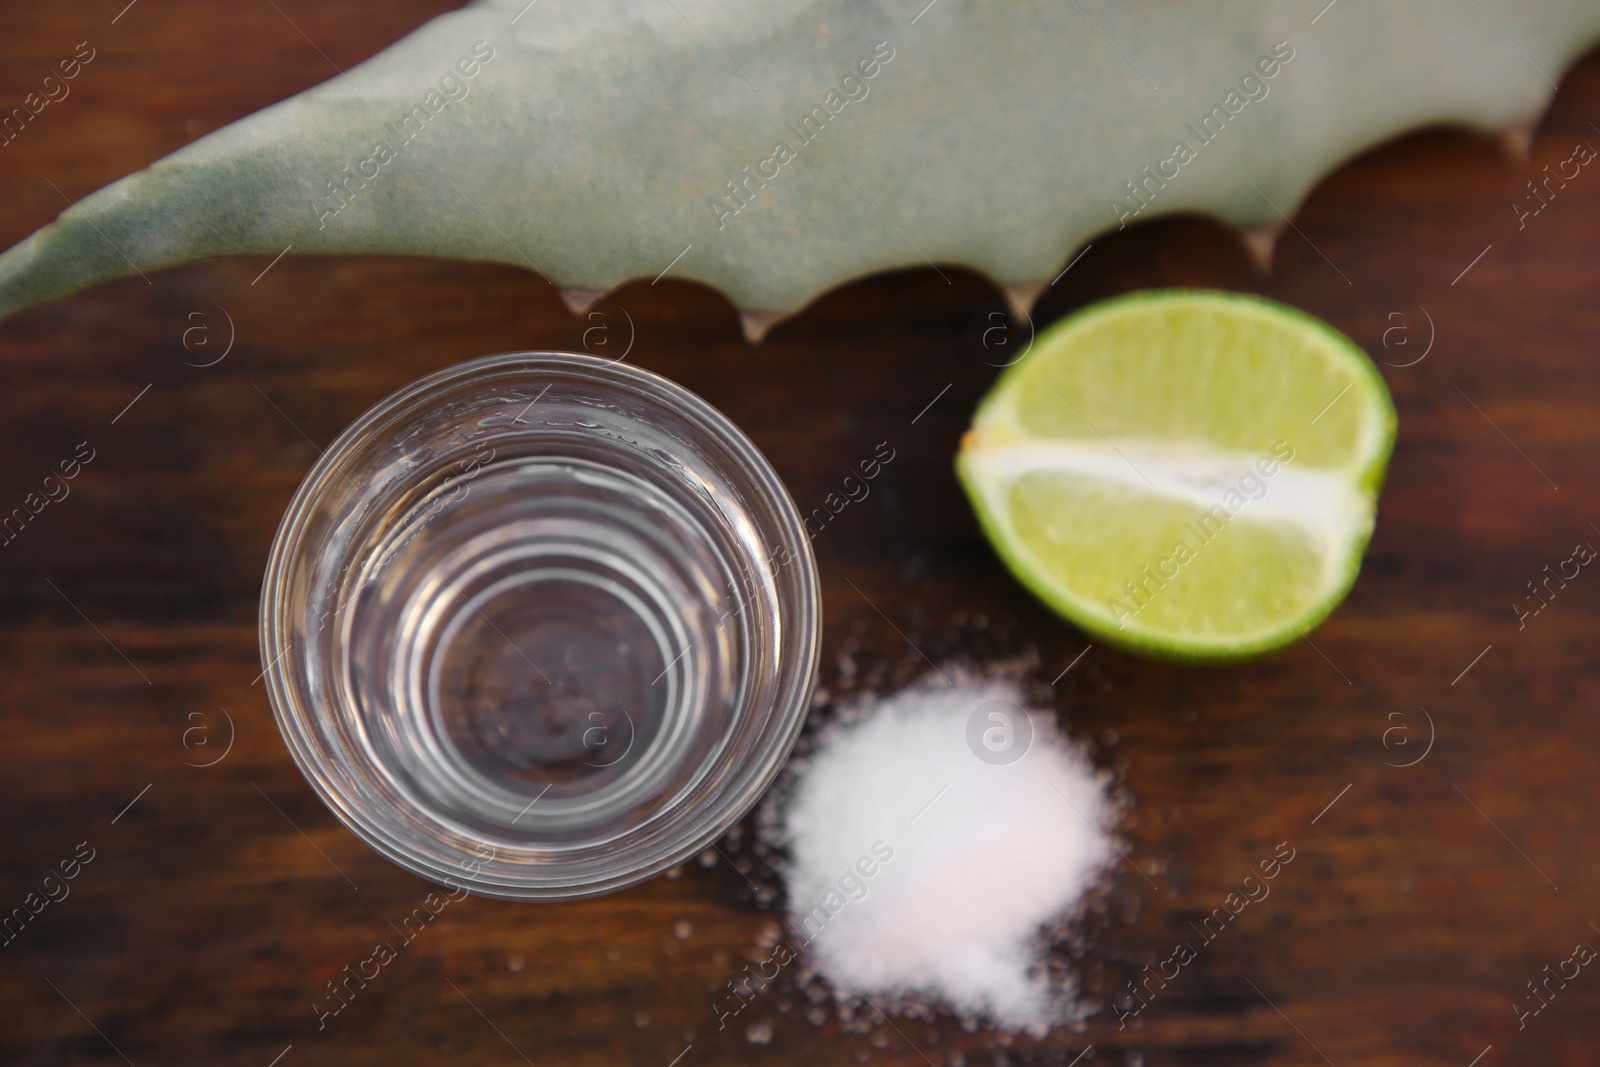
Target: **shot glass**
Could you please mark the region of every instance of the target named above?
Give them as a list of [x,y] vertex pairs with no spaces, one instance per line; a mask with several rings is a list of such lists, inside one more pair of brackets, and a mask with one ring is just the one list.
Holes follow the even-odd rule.
[[259,632],[267,688],[279,728],[301,771],[336,816],[384,857],[439,884],[510,899],[562,899],[605,893],[641,881],[701,853],[745,813],[775,779],[805,719],[818,657],[820,606],[814,559],[796,507],[768,462],[736,426],[696,395],[653,373],[583,355],[543,352],[494,356],[449,368],[399,390],[363,415],[321,455],[295,494],[277,532],[264,580]]

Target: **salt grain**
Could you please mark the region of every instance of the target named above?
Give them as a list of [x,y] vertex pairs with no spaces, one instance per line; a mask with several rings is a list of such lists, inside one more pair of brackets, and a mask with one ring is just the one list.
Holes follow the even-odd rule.
[[1006,1028],[1042,1031],[1071,1014],[1071,977],[1049,978],[1042,927],[1075,917],[1117,854],[1109,840],[1121,812],[1106,774],[1055,728],[1053,717],[1030,711],[1016,681],[955,675],[953,685],[937,674],[893,696],[845,709],[840,726],[823,734],[798,772],[781,828],[792,859],[785,872],[794,942],[804,945],[808,963],[846,996],[931,999],[963,1015],[982,1014]]

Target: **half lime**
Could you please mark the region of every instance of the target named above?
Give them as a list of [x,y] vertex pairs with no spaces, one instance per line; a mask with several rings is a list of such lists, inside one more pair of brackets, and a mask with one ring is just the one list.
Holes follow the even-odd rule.
[[1031,352],[1007,370],[980,404],[957,460],[957,472],[992,543],[1015,575],[1047,604],[1091,633],[1133,650],[1172,658],[1216,661],[1248,656],[1290,643],[1320,623],[1349,592],[1373,528],[1376,502],[1395,437],[1396,413],[1384,382],[1364,352],[1336,329],[1292,307],[1254,297],[1204,290],[1164,290],[1131,294],[1087,307],[1040,334]]

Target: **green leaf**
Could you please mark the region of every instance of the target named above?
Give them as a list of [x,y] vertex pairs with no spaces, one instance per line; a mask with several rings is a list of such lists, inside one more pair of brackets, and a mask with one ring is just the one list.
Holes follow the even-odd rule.
[[1439,122],[1491,129],[1531,122],[1553,93],[1553,79],[1600,34],[1600,6],[1586,0],[1412,0],[1404,5],[1294,0],[1142,1],[784,0],[749,6],[726,0],[592,0],[583,4],[495,0],[440,17],[348,73],[231,125],[89,197],[0,258],[0,315],[122,275],[224,254],[397,253],[497,261],[526,266],[584,297],[663,272],[716,286],[749,313],[788,314],[837,284],[879,270],[929,264],[969,266],[1012,288],[1024,305],[1093,234],[1174,211],[1204,212],[1241,226],[1280,225],[1331,166],[1406,129]]

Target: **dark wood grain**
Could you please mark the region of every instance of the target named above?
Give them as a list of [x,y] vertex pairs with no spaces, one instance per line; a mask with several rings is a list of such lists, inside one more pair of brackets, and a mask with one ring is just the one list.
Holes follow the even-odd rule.
[[[85,440],[96,458],[0,555],[1,911],[19,905],[82,841],[95,851],[70,888],[0,950],[0,1059],[9,1064],[202,1064],[218,1067],[315,1064],[658,1064],[757,1064],[1067,1062],[1092,1043],[1091,1063],[1429,1065],[1536,1063],[1591,1063],[1600,1033],[1600,976],[1585,971],[1520,1032],[1511,1003],[1581,940],[1600,945],[1600,807],[1594,754],[1600,745],[1600,579],[1585,572],[1519,632],[1511,603],[1599,524],[1600,177],[1587,170],[1520,232],[1511,205],[1529,169],[1480,136],[1427,131],[1359,158],[1322,182],[1279,247],[1274,276],[1259,276],[1230,232],[1201,220],[1166,220],[1103,236],[1037,309],[1041,325],[1093,299],[1149,285],[1194,284],[1264,292],[1326,317],[1377,356],[1400,408],[1400,437],[1369,558],[1349,601],[1306,642],[1261,663],[1210,671],[1150,663],[1096,647],[1056,687],[1057,708],[1135,798],[1131,854],[1079,965],[1100,998],[1168,954],[1281,841],[1298,851],[1285,873],[1121,1032],[1108,1012],[1038,1042],[966,1033],[949,1017],[853,1031],[803,1020],[804,999],[779,989],[740,1020],[773,1024],[770,1045],[716,1027],[711,1001],[773,921],[726,860],[592,902],[540,907],[472,899],[454,905],[320,1033],[311,1004],[328,979],[362,958],[428,890],[344,832],[304,784],[278,738],[261,688],[254,621],[265,554],[283,506],[322,444],[391,389],[452,362],[500,350],[580,347],[584,329],[542,279],[514,269],[423,260],[286,258],[252,286],[267,260],[218,261],[108,285],[0,322],[0,508],[19,503]],[[975,275],[923,270],[857,282],[828,295],[752,349],[723,297],[690,284],[629,285],[600,306],[620,339],[625,309],[638,334],[628,359],[684,382],[745,426],[807,508],[884,439],[899,453],[868,500],[847,510],[814,541],[826,589],[826,686],[842,693],[841,652],[861,666],[855,682],[918,662],[894,626],[933,656],[1038,656],[1037,677],[1053,679],[1087,643],[1021,591],[988,550],[951,475],[951,457],[974,403],[993,377],[968,336],[998,293]],[[383,5],[137,3],[96,0],[81,5],[8,5],[0,14],[0,104],[18,100],[83,39],[99,51],[73,91],[0,152],[0,245],[19,239],[74,199],[226,122],[346,68],[449,5],[419,0]],[[1535,169],[1600,135],[1600,60],[1570,71],[1534,145]],[[211,368],[183,331],[201,323],[220,347],[227,313],[238,329],[232,353]],[[1406,769],[1427,738],[1419,707],[1438,727],[1428,758]],[[752,861],[748,830],[728,855]]]

